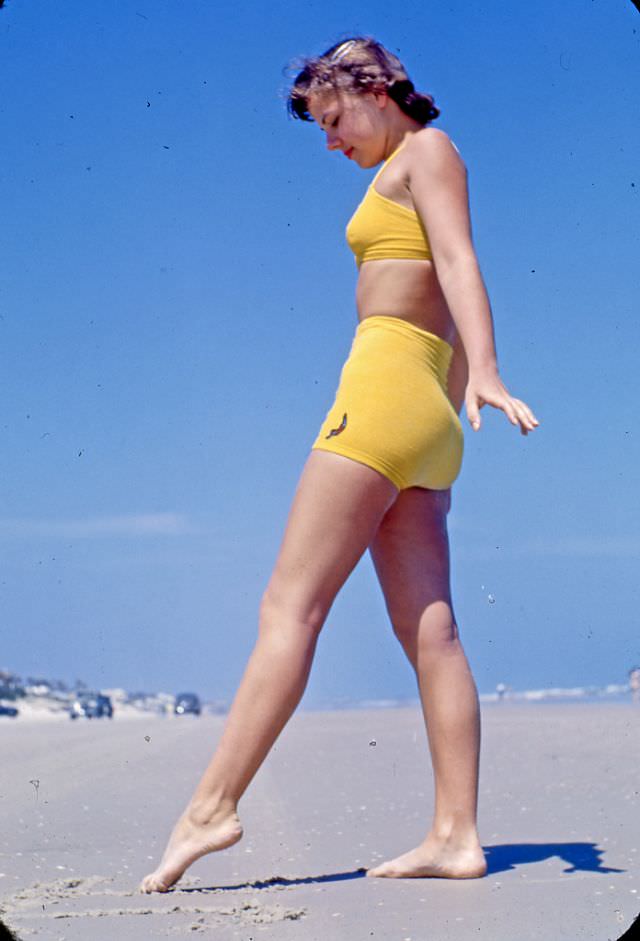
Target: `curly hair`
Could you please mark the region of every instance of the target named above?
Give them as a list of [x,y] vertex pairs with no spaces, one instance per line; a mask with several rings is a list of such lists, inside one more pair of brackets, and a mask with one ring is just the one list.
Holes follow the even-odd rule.
[[292,117],[305,121],[314,121],[308,109],[308,100],[313,93],[330,88],[351,93],[386,92],[403,112],[423,126],[436,119],[440,113],[432,96],[417,92],[404,67],[398,58],[373,38],[357,36],[347,39],[335,44],[320,56],[305,59],[300,63],[302,67],[292,84],[287,101],[287,108]]

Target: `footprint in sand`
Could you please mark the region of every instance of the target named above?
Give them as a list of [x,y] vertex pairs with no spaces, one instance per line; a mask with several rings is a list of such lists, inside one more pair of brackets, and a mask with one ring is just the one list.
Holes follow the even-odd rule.
[[307,909],[290,909],[278,904],[264,904],[256,899],[227,906],[207,905],[201,895],[196,905],[193,892],[174,890],[166,895],[155,897],[143,905],[135,904],[140,895],[134,891],[119,890],[113,886],[114,879],[94,875],[82,878],[61,878],[49,883],[39,882],[18,890],[3,900],[0,909],[6,925],[20,937],[20,932],[31,934],[52,921],[81,918],[136,918],[142,916],[171,916],[172,924],[168,926],[170,931],[204,931],[215,925],[232,922],[237,925],[264,925],[304,918]]

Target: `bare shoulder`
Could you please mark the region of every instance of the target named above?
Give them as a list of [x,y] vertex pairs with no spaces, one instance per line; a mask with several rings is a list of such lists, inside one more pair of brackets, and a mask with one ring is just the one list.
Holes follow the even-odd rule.
[[466,169],[458,149],[447,133],[439,128],[431,127],[426,127],[413,134],[407,146],[408,155],[420,165],[426,165],[435,168],[442,168],[449,167],[459,169]]

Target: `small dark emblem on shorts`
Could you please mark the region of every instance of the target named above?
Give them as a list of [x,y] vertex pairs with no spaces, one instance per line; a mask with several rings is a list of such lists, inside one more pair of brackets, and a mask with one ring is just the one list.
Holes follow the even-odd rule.
[[339,426],[331,430],[325,439],[328,439],[334,436],[338,435],[345,430],[347,423],[347,414],[345,413]]

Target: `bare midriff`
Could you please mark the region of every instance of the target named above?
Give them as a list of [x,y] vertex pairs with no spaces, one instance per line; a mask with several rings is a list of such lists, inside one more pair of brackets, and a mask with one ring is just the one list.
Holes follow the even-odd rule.
[[438,281],[433,262],[429,260],[407,259],[384,259],[364,262],[360,267],[356,291],[356,303],[359,321],[372,316],[393,316],[407,321],[442,338],[453,345],[456,332],[446,301]]
[[445,340],[453,347],[454,353],[449,373],[449,395],[458,411],[463,399],[467,376],[466,361],[448,306],[438,281],[433,262],[429,260],[407,259],[382,259],[365,262],[360,266],[356,290],[356,303],[359,322],[373,316],[396,317],[406,321]]

